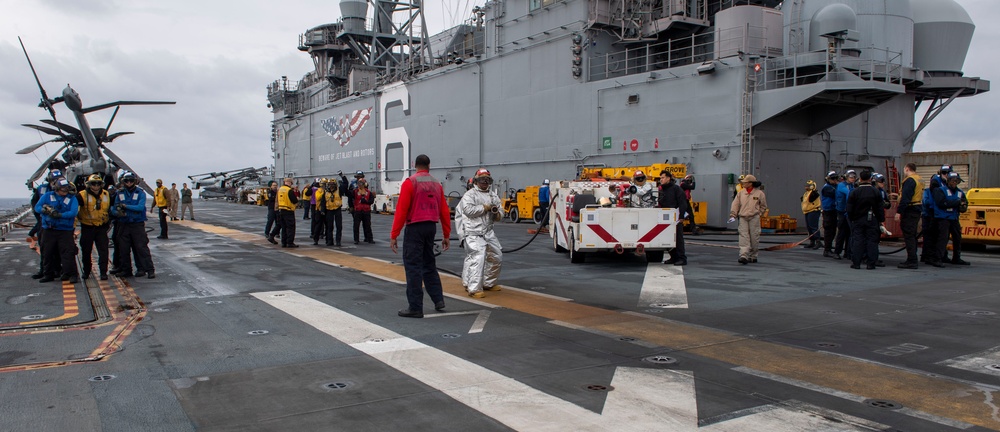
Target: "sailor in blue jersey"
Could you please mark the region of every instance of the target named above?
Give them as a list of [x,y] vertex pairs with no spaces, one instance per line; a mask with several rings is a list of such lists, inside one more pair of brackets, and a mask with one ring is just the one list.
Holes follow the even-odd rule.
[[541,210],[541,220],[540,225],[544,227],[547,223],[547,218],[550,202],[550,183],[549,179],[544,179],[543,184],[540,186],[538,194],[539,207]]
[[146,212],[146,192],[136,186],[137,178],[133,172],[125,172],[122,177],[123,188],[118,191],[113,215],[119,218],[120,229],[118,242],[116,247],[121,249],[119,277],[132,277],[132,267],[130,251],[136,256],[136,277],[146,276],[150,279],[155,278],[155,271],[148,245],[149,241],[145,230]]
[[79,207],[75,196],[70,193],[70,183],[64,178],[59,178],[54,190],[48,192],[39,199],[35,206],[34,210],[42,215],[43,242],[42,251],[45,263],[44,276],[38,281],[43,283],[53,281],[60,272],[63,281],[78,282],[78,274],[75,257],[77,251],[74,239],[74,224]]
[[834,171],[830,171],[825,178],[826,182],[820,192],[822,216],[823,220],[824,241],[823,242],[824,250],[823,257],[834,257],[833,250],[835,236],[837,232],[837,224],[836,193],[839,180],[839,175]]
[[844,175],[845,180],[838,184],[836,195],[836,209],[838,213],[838,218],[837,235],[835,241],[834,259],[841,259],[841,252],[845,258],[850,258],[852,250],[850,238],[851,234],[851,228],[850,221],[847,215],[847,200],[850,193],[854,188],[858,176],[854,170],[848,170]]
[[950,172],[943,184],[932,192],[934,204],[934,219],[937,226],[937,233],[935,261],[938,263],[945,262],[943,258],[947,253],[947,247],[949,235],[952,239],[952,258],[948,262],[954,265],[970,265],[970,263],[961,259],[961,228],[959,222],[959,214],[967,211],[968,203],[964,193],[958,186],[962,181],[958,173]]
[[42,244],[41,238],[43,234],[41,227],[42,216],[40,212],[34,211],[34,207],[45,194],[53,190],[53,186],[62,176],[61,170],[53,169],[42,183],[35,188],[30,202],[36,222],[28,234],[29,240],[33,239],[40,254],[39,265],[39,269],[37,273],[31,276],[34,279],[40,279],[44,277],[44,253],[41,248]]
[[944,186],[943,178],[946,178],[952,171],[951,165],[943,165],[937,173],[930,178],[928,187],[924,189],[921,198],[921,208],[923,247],[921,252],[920,261],[936,267],[944,267],[940,260],[947,259],[947,255],[938,257],[936,245],[938,236],[937,229],[937,225],[934,220],[934,210],[935,206],[933,196],[933,191],[938,188]]

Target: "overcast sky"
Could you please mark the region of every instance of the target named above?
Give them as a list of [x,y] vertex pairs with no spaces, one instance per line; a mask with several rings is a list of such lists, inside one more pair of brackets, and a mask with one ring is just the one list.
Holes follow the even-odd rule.
[[[339,8],[336,0],[153,1],[149,0],[0,0],[0,198],[29,196],[24,181],[58,145],[52,143],[30,155],[15,155],[16,150],[51,138],[21,125],[49,117],[38,105],[39,94],[16,37],[21,36],[49,97],[57,97],[68,82],[82,96],[84,107],[120,100],[172,100],[176,106],[123,106],[111,127],[112,132],[133,131],[108,146],[150,183],[157,178],[180,184],[191,174],[270,165],[270,122],[273,116],[267,106],[265,86],[284,75],[295,81],[313,68],[308,55],[297,50],[298,35],[312,27],[339,19]],[[1000,116],[997,91],[953,102],[918,138],[915,151],[974,149],[1000,150],[993,125]],[[987,24],[1000,22],[997,0],[960,0],[978,26],[964,67],[966,75],[996,80],[993,73],[1000,64],[1000,26]],[[483,4],[482,0],[433,0],[423,2],[431,34],[462,21],[474,4]],[[113,108],[87,115],[92,127],[105,127]],[[57,113],[60,122],[77,125],[68,109],[58,104]]]

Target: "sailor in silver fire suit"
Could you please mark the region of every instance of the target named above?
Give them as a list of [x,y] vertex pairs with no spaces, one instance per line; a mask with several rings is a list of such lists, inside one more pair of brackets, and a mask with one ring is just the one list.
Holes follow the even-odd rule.
[[493,230],[494,223],[504,218],[500,200],[496,193],[491,190],[492,178],[488,169],[479,169],[473,178],[474,187],[467,191],[459,203],[456,210],[461,215],[456,218],[459,236],[463,240],[466,253],[463,267],[462,280],[470,296],[477,298],[486,297],[482,290],[499,291],[500,287],[496,286],[501,267],[502,255],[500,243]]
[[634,173],[633,180],[633,184],[628,188],[631,195],[629,207],[640,208],[651,208],[656,206],[657,198],[654,194],[654,183],[646,181],[646,176],[643,171],[638,170]]

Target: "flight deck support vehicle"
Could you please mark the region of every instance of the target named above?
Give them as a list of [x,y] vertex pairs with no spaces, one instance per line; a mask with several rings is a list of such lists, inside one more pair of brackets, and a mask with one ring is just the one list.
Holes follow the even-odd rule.
[[549,232],[552,237],[554,249],[558,252],[568,251],[571,262],[582,263],[588,253],[613,251],[619,254],[629,252],[644,256],[648,262],[662,262],[664,252],[676,246],[675,230],[680,222],[678,209],[619,207],[616,203],[619,197],[618,191],[627,190],[630,185],[628,181],[565,181],[553,184],[552,199],[553,203],[549,216]]

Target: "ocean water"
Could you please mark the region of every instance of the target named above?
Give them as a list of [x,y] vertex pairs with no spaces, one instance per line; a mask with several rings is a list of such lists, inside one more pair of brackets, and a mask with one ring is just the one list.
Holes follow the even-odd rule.
[[0,214],[17,208],[21,206],[30,204],[30,198],[0,198]]

